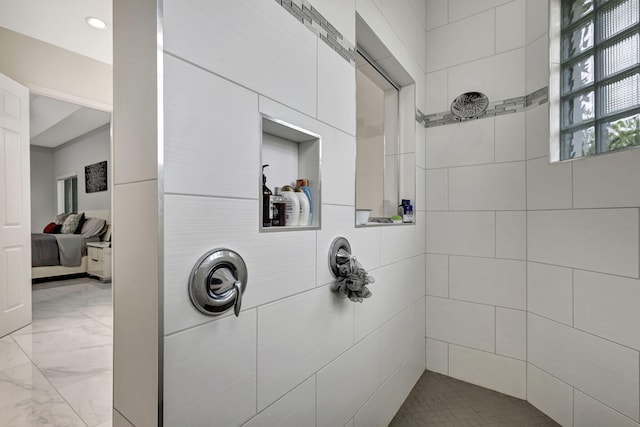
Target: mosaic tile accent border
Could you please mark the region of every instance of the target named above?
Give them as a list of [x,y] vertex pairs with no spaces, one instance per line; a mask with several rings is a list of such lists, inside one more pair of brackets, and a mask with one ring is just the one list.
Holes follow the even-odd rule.
[[274,0],[279,4],[293,16],[302,23],[344,59],[355,67],[355,46],[345,39],[343,35],[306,0]]
[[[518,97],[490,103],[485,113],[475,119],[480,119],[514,113],[524,111],[531,107],[541,105],[548,102],[548,86],[531,93],[525,96]],[[420,110],[416,110],[416,120],[426,128],[459,123],[463,121],[455,116],[449,111],[428,115],[424,115]]]

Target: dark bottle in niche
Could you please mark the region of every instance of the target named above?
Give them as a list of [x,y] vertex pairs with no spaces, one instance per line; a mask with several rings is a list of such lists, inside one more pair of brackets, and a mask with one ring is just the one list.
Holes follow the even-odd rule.
[[275,194],[271,196],[271,207],[272,211],[271,220],[271,226],[285,226],[286,197],[282,196],[280,187],[275,187],[274,190]]
[[272,192],[266,185],[267,178],[264,173],[264,169],[270,165],[267,164],[262,166],[262,178],[263,182],[262,195],[262,200],[263,204],[262,209],[262,223],[263,227],[270,227],[272,222],[272,209],[271,202]]

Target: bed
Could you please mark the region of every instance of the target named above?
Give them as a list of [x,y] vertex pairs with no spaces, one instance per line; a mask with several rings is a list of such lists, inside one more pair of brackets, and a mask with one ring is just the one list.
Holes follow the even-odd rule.
[[[32,234],[32,266],[32,279],[40,279],[53,277],[87,273],[88,269],[88,259],[86,247],[86,243],[104,241],[110,240],[111,230],[110,211],[106,210],[99,210],[95,211],[84,211],[85,218],[95,218],[104,219],[106,223],[104,230],[97,236],[85,238],[78,234],[74,235],[66,235],[35,233]],[[43,256],[42,244],[46,244],[51,245],[53,242],[62,244],[58,248],[57,260],[53,260],[57,256],[47,251]],[[59,264],[62,257],[62,263],[68,265],[48,265],[51,264]]]

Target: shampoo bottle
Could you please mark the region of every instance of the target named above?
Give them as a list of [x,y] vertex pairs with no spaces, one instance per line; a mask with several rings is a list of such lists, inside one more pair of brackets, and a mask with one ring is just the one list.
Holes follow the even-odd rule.
[[306,225],[311,226],[313,223],[313,203],[311,189],[309,185],[309,179],[297,179],[296,184],[306,195],[308,199],[309,203],[309,214],[308,221]]
[[271,226],[285,226],[286,204],[286,198],[282,195],[280,187],[275,187],[274,192],[275,194],[271,196],[272,213]]
[[294,190],[295,194],[299,198],[300,204],[300,215],[298,225],[301,226],[307,226],[309,219],[310,207],[309,200],[307,196],[299,187]]
[[263,227],[271,227],[271,221],[272,211],[271,200],[272,192],[266,185],[267,178],[264,173],[264,169],[269,166],[268,164],[262,166],[262,178],[263,182],[262,195],[262,223]]
[[300,201],[298,197],[293,190],[292,186],[286,185],[281,188],[282,195],[286,198],[285,225],[286,227],[293,226],[297,226],[299,221],[300,213]]

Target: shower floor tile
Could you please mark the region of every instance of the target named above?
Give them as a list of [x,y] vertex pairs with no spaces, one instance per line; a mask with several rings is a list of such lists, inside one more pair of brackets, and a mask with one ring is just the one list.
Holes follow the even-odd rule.
[[429,371],[425,371],[390,424],[390,427],[435,427],[442,426],[451,427],[484,426],[500,427],[559,426],[554,421],[525,401]]

